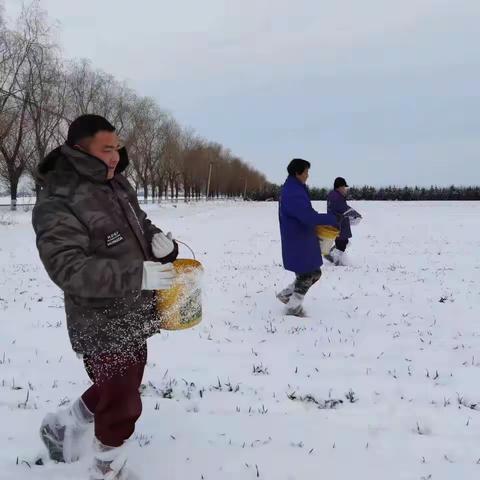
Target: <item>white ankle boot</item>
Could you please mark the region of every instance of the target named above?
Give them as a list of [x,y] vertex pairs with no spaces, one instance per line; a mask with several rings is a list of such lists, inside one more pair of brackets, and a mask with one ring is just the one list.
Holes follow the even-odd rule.
[[128,468],[128,459],[125,445],[118,447],[111,447],[104,445],[96,438],[94,441],[94,455],[93,464],[90,470],[90,480],[139,480],[141,479]]
[[346,256],[345,252],[343,252],[335,248],[331,251],[331,256],[333,259],[333,263],[337,266],[345,266],[347,265]]
[[288,303],[294,291],[294,283],[293,283],[287,287],[280,292],[276,294],[277,299],[283,303],[286,304]]
[[45,416],[40,429],[40,436],[48,451],[50,458],[55,461],[60,462],[71,463],[79,460],[79,459],[85,451],[87,436],[93,435],[93,424],[94,416],[88,409],[80,397],[67,409],[60,410],[55,413],[50,413]]
[[294,292],[291,296],[287,304],[286,314],[301,317],[305,317],[306,313],[303,306],[304,295]]

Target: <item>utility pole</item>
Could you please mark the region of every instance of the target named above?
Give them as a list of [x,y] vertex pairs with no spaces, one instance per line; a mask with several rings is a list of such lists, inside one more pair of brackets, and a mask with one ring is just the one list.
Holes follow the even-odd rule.
[[248,179],[246,177],[245,180],[244,194],[244,198],[243,196],[244,201],[246,200],[247,186]]
[[209,167],[209,171],[207,185],[206,199],[208,202],[210,192],[210,188],[211,180],[212,168],[213,164],[214,163],[210,162]]

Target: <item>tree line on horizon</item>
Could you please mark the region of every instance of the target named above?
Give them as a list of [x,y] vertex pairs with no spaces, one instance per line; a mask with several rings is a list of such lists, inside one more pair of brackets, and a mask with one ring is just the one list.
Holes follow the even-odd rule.
[[[448,187],[440,187],[436,186],[426,187],[410,186],[400,187],[395,186],[381,187],[366,186],[358,187],[354,186],[349,189],[348,198],[352,200],[396,201],[465,201],[480,200],[480,186],[464,186],[458,187],[453,185]],[[252,193],[251,199],[258,201],[278,201],[281,187],[274,184],[268,184],[263,191]],[[326,199],[330,189],[313,187],[308,190],[310,190],[311,199],[314,201],[322,201]]]

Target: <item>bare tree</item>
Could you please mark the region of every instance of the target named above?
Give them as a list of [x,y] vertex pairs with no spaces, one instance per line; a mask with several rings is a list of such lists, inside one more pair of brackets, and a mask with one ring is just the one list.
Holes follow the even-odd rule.
[[161,167],[165,175],[166,181],[166,185],[165,186],[170,188],[170,196],[173,200],[174,196],[178,199],[180,173],[179,169],[180,165],[180,158],[182,154],[182,147],[181,143],[182,139],[182,131],[179,125],[173,118],[170,118],[166,121],[162,123],[161,130],[163,139],[161,157]]
[[192,129],[186,129],[182,132],[181,141],[181,151],[178,168],[179,174],[179,180],[183,188],[184,198],[185,202],[188,202],[194,195],[193,189],[194,183],[194,171],[195,163],[198,159],[202,146],[202,140],[196,137]]
[[36,88],[38,81],[38,70],[34,71],[35,59],[41,58],[50,47],[49,42],[49,28],[45,18],[45,13],[39,8],[38,2],[34,2],[28,7],[24,7],[18,20],[16,32],[3,29],[1,37],[0,84],[2,95],[0,99],[0,174],[7,180],[10,190],[12,211],[16,208],[18,185],[20,178],[24,172],[30,159],[26,145],[25,136],[32,131],[32,125],[28,115],[28,110],[32,97],[32,89]]
[[103,80],[98,72],[94,71],[89,60],[83,59],[78,62],[72,62],[67,68],[68,94],[68,106],[67,110],[68,116],[72,119],[84,114],[91,113],[96,113],[96,100],[98,100],[98,93],[101,89]]
[[155,188],[158,184],[158,180],[160,176],[162,153],[165,140],[164,124],[168,116],[159,109],[154,100],[150,98],[137,98],[132,106],[131,115],[131,126],[125,136],[125,143],[129,150],[130,161],[134,175],[143,188],[144,198],[146,202],[149,194],[149,188]]
[[2,115],[2,123],[0,123],[0,153],[1,157],[0,166],[0,175],[7,183],[10,189],[11,203],[11,209],[15,211],[17,202],[18,186],[20,178],[24,172],[29,158],[25,153],[22,143],[25,139],[28,128],[26,124],[27,101],[24,101],[17,111],[10,110],[8,115],[6,114]]
[[[53,55],[43,55],[33,59],[31,73],[32,71],[31,100],[28,104],[28,113],[32,123],[33,133],[35,144],[35,152],[28,167],[29,174],[35,179],[36,167],[52,148],[62,142],[67,130],[67,122],[65,115],[67,104],[67,80],[59,59]],[[35,183],[37,194],[39,188],[37,183]]]
[[135,96],[131,89],[116,80],[113,76],[102,71],[93,68],[89,60],[84,59],[70,63],[67,68],[68,94],[68,107],[67,112],[71,119],[75,118],[82,114],[93,113],[104,116],[116,126],[118,132],[122,134],[123,130],[127,128],[128,118]]

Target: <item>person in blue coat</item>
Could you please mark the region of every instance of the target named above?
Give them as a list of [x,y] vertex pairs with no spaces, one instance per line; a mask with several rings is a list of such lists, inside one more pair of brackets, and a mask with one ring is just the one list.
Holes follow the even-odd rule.
[[340,233],[335,241],[335,245],[329,254],[324,257],[336,265],[345,265],[345,252],[350,238],[352,238],[351,225],[352,222],[358,223],[362,218],[360,214],[349,206],[346,199],[349,187],[345,179],[341,177],[337,177],[334,182],[334,188],[327,197],[327,211],[341,219],[340,222]]
[[302,159],[293,159],[288,166],[287,170],[289,175],[281,190],[279,202],[279,218],[284,269],[295,273],[296,277],[293,283],[277,294],[277,298],[283,303],[287,305],[287,315],[306,316],[303,307],[303,300],[308,291],[321,277],[322,256],[316,230],[316,225],[329,225],[338,227],[337,217],[331,214],[321,214],[315,211],[312,206],[308,189],[306,183],[309,176],[310,163]]

